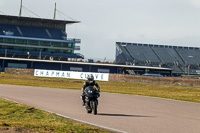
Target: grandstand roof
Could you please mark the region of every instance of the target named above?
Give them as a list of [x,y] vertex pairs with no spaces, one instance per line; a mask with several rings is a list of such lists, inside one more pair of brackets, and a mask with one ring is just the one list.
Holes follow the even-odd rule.
[[57,20],[49,19],[39,18],[25,17],[16,16],[4,15],[0,15],[0,19],[7,19],[11,21],[13,20],[16,21],[18,20],[19,21],[36,22],[46,23],[57,24],[69,24],[78,23],[81,21],[76,21],[62,20]]

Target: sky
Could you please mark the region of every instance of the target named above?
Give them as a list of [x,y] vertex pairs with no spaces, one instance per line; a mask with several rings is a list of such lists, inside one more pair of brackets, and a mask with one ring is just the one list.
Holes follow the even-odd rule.
[[[38,17],[24,9],[26,8],[43,18],[53,19],[53,15],[55,2],[57,3],[57,9],[65,14],[57,13],[56,19],[61,20],[69,20],[73,19],[82,22],[80,23],[71,25],[67,25],[67,33],[69,38],[74,38],[81,39],[81,50],[77,52],[84,55],[86,59],[90,58],[111,60],[115,59],[116,48],[115,43],[119,42],[140,43],[149,44],[170,45],[179,46],[200,47],[200,0],[23,0],[23,4],[24,8],[21,16],[32,17]],[[0,14],[5,13],[8,15],[19,15],[20,3],[21,0],[0,0]]]

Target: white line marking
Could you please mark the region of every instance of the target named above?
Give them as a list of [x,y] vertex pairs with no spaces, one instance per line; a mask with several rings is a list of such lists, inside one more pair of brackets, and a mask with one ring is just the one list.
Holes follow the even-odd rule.
[[[70,119],[76,121],[90,125],[101,128],[103,129],[112,131],[120,133],[125,133],[127,132],[123,131],[111,128],[100,125],[99,125],[92,123],[77,119],[67,116],[54,112],[48,110],[42,109],[38,109],[41,110],[54,114],[55,114],[64,118]],[[11,99],[1,96],[0,97],[7,100],[12,101],[19,104],[24,104],[17,101]]]

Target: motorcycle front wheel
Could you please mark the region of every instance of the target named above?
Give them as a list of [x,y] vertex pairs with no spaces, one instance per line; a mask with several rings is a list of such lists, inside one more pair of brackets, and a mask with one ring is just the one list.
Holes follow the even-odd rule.
[[93,114],[96,115],[97,113],[97,101],[95,100],[92,101],[92,106]]
[[93,110],[89,109],[86,108],[87,113],[92,113],[92,111]]

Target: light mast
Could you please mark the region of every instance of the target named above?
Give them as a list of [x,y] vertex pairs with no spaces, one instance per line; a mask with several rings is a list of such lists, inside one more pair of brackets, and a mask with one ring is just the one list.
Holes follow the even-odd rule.
[[19,15],[21,18],[22,12],[22,0],[21,1],[20,10]]
[[53,19],[55,20],[56,18],[56,2],[55,4],[54,15]]

